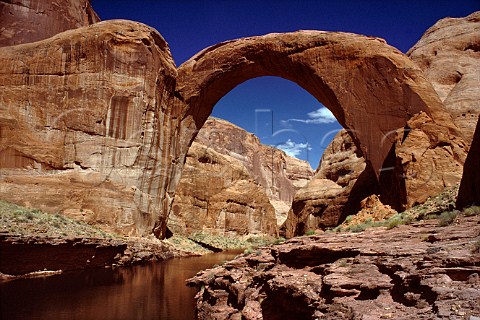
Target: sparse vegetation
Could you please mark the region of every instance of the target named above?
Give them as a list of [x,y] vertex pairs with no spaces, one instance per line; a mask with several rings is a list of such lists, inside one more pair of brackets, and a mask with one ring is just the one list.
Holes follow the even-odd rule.
[[315,233],[315,231],[313,230],[309,230],[306,232],[305,233],[306,236],[314,235]]
[[117,235],[112,233],[108,233],[100,229],[80,221],[77,221],[60,214],[49,214],[37,209],[31,209],[23,207],[0,200],[0,232],[17,235],[33,235],[49,237],[74,237],[110,239],[113,238],[121,238]]
[[355,225],[353,225],[348,227],[347,230],[352,232],[355,233],[361,232],[365,230],[368,226],[367,224],[363,223]]
[[392,229],[402,224],[404,224],[404,221],[400,215],[396,215],[386,221],[388,222],[386,225],[387,229]]
[[441,214],[439,217],[439,226],[446,226],[452,224],[455,220],[460,212],[457,210],[452,210],[454,211],[449,211],[441,213]]
[[351,222],[354,216],[352,215],[350,215],[346,217],[344,223],[348,224],[349,223]]
[[480,206],[473,206],[466,208],[463,210],[463,214],[468,217],[471,216],[480,215]]

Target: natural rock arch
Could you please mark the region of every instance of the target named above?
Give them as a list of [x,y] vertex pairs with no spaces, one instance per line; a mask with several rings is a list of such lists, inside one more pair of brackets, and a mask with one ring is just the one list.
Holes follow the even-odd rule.
[[207,119],[216,103],[235,86],[249,79],[262,76],[277,76],[293,81],[302,87],[333,112],[340,124],[351,132],[353,139],[359,146],[368,162],[370,162],[378,177],[395,138],[394,131],[405,126],[407,121],[414,115],[423,111],[436,121],[455,131],[450,116],[443,111],[443,106],[437,95],[418,67],[398,50],[388,45],[381,39],[346,33],[311,31],[299,31],[294,33],[271,34],[224,42],[205,49],[180,66],[178,70],[176,95],[188,106],[182,113],[185,134],[184,141],[192,141],[197,131]]

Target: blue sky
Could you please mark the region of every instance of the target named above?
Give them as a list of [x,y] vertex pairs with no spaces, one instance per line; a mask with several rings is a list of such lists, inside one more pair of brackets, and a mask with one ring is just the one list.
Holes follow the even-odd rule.
[[[416,43],[426,30],[438,20],[445,17],[462,17],[480,9],[480,0],[394,0],[343,0],[332,1],[296,0],[237,1],[229,0],[205,1],[182,0],[170,1],[92,0],[92,5],[102,20],[121,18],[142,22],[157,29],[168,42],[175,62],[179,65],[201,50],[222,41],[274,32],[285,32],[309,29],[315,30],[351,32],[384,38],[389,44],[405,52]],[[238,86],[218,102],[213,111],[213,115],[230,121],[259,136],[262,142],[279,146],[302,159],[310,161],[312,167],[316,168],[323,151],[340,127],[319,102],[297,85],[284,79],[272,77],[263,77],[250,80]]]

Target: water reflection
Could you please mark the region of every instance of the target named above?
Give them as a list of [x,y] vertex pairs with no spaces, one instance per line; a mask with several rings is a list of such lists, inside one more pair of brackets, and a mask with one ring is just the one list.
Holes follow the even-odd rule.
[[69,273],[46,278],[28,279],[23,279],[0,284],[0,319],[103,319],[188,319],[194,319],[194,301],[195,289],[185,287],[185,279],[193,276],[200,270],[232,258],[240,252],[223,252],[200,257],[174,259],[164,262],[113,270],[107,269]]

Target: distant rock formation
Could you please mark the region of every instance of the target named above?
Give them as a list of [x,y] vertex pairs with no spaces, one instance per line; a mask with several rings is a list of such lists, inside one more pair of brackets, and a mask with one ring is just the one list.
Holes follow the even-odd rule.
[[177,188],[173,208],[170,214],[168,226],[172,232],[187,234],[198,232],[220,234],[229,233],[239,235],[262,233],[276,235],[276,224],[282,224],[291,205],[296,190],[307,183],[314,174],[308,162],[287,156],[284,152],[270,146],[262,145],[256,136],[224,120],[216,118],[210,118],[201,129],[195,141],[189,149],[181,180]]
[[74,29],[101,21],[90,5],[90,0],[64,0],[58,1],[36,0],[0,0],[0,47],[15,45],[33,42],[45,39],[67,30]]
[[366,163],[360,151],[355,145],[347,131],[342,129],[335,137],[325,150],[318,168],[314,177],[306,186],[297,192],[286,222],[282,228],[287,237],[304,234],[310,230],[320,229],[337,226],[346,216],[357,213],[360,209],[360,201],[366,197],[378,191],[378,184],[374,172],[370,169],[366,169]]
[[194,142],[188,152],[182,178],[177,188],[172,210],[169,216],[168,227],[175,234],[190,235],[196,233],[214,234],[238,236],[253,235],[265,235],[277,236],[278,232],[274,208],[270,203],[264,189],[255,182],[244,168],[243,163],[234,158],[219,153],[205,145]]
[[463,18],[446,18],[440,20],[427,30],[420,40],[406,54],[423,70],[426,77],[431,83],[453,118],[454,122],[461,130],[465,138],[465,143],[470,144],[480,112],[480,10]]

